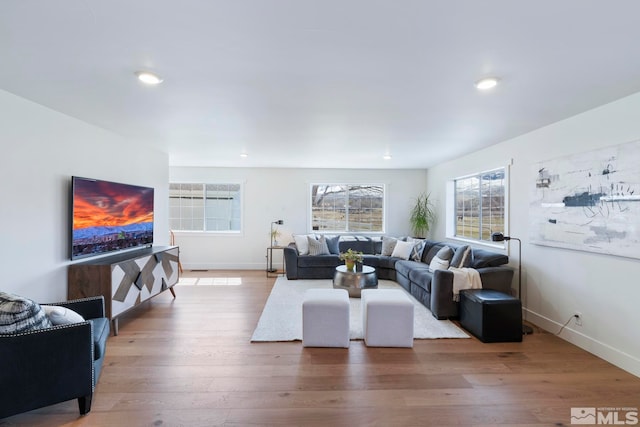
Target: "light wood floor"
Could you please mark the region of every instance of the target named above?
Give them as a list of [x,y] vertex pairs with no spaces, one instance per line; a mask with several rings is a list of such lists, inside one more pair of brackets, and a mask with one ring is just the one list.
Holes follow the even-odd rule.
[[[177,285],[175,301],[167,291],[120,319],[120,335],[109,338],[105,365],[94,398],[92,410],[86,417],[78,417],[76,400],[0,420],[0,425],[57,426],[240,426],[259,425],[304,426],[540,426],[570,425],[570,408],[575,407],[640,407],[640,379],[548,333],[537,331],[520,343],[485,344],[475,339],[416,340],[413,349],[368,348],[360,341],[353,341],[349,349],[304,349],[300,343],[250,343],[250,338],[275,279],[267,279],[262,271],[211,271],[206,272],[185,272],[183,279],[194,281],[201,276],[197,285]],[[2,393],[8,392],[7,385],[2,384]]]

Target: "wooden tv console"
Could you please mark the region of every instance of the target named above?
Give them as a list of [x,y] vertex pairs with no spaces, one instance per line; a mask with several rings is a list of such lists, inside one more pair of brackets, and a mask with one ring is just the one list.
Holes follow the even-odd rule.
[[179,248],[175,246],[154,247],[153,247],[80,262],[68,266],[68,299],[75,299],[102,295],[105,300],[105,306],[106,316],[112,321],[114,335],[118,335],[118,316],[167,289],[175,296],[173,286],[179,281]]

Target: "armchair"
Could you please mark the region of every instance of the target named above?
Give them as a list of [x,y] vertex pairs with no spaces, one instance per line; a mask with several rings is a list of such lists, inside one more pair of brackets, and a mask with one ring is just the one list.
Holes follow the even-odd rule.
[[90,412],[93,392],[101,371],[104,360],[107,339],[110,331],[104,308],[104,298],[100,296],[45,305],[56,305],[66,307],[84,316],[84,322],[55,326],[23,333],[0,335],[0,383],[3,389],[3,397],[0,401],[0,419],[9,416],[41,407],[77,398],[80,415]]

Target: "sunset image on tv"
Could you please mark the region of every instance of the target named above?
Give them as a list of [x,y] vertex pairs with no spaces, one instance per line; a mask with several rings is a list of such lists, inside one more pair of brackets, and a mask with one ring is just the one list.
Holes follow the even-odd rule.
[[153,217],[154,189],[146,187],[82,178],[73,177],[72,258],[98,254],[124,249],[150,245],[153,241]]

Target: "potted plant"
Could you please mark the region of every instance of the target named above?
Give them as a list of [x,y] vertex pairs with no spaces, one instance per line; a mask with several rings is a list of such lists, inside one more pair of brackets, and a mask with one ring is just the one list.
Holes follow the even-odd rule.
[[348,271],[354,271],[355,264],[356,262],[361,263],[363,262],[363,252],[353,251],[350,247],[346,252],[340,253],[339,258],[345,262],[346,267]]
[[412,231],[415,237],[423,238],[426,237],[435,219],[435,212],[433,204],[430,199],[430,194],[423,193],[417,197],[410,214],[410,220]]
[[270,235],[271,233],[272,246],[278,246],[278,238],[281,234],[279,230],[276,228],[272,228]]

